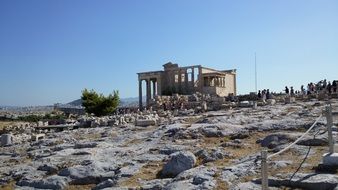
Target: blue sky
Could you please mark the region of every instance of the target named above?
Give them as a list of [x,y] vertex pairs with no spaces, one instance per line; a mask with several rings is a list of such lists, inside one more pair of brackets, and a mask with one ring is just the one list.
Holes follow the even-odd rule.
[[90,0],[0,0],[0,105],[45,105],[60,102],[68,102],[78,98],[84,88],[94,89],[105,94],[119,89],[121,97],[136,97],[138,93],[137,72],[163,69],[162,65],[169,61],[185,66],[198,64],[218,69],[238,69],[238,93],[246,93],[255,90],[254,79],[254,53],[257,52],[258,74],[258,88],[269,88],[273,91],[281,91],[285,85],[292,85],[296,88],[311,81],[317,81],[325,78],[329,80],[338,79],[338,1],[332,0],[254,0],[213,1],[197,0]]

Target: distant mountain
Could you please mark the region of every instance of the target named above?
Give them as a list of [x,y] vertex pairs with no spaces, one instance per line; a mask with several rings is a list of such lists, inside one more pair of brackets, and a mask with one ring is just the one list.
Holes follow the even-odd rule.
[[76,106],[82,106],[82,99],[77,99],[79,100],[75,100],[73,101],[68,103],[69,105]]
[[[129,98],[124,98],[120,99],[120,103],[119,107],[138,107],[139,103],[139,97],[133,97]],[[144,102],[146,99],[146,97],[144,96],[142,98]]]
[[[137,97],[131,97],[127,98],[124,98],[120,99],[120,105],[118,106],[122,107],[126,107],[126,106],[130,107],[134,106],[138,106],[139,100],[139,98]],[[81,106],[82,104],[82,100],[80,99],[67,103],[70,105],[75,106]],[[143,98],[143,101],[145,101],[145,95]]]

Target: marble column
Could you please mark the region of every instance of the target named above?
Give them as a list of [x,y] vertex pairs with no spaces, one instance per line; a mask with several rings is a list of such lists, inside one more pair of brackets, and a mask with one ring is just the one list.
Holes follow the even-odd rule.
[[142,98],[143,100],[142,95],[142,80],[139,79],[139,108],[141,112],[143,106],[142,103]]
[[180,94],[182,90],[182,77],[181,70],[178,70],[178,92],[176,92]]
[[155,98],[156,94],[156,80],[154,79],[152,80],[153,88],[153,97],[151,98]]
[[147,101],[147,106],[151,105],[150,104],[151,96],[151,80],[147,79],[146,81],[147,87],[146,91],[147,93],[146,92],[147,100],[146,103]]
[[188,93],[190,91],[189,88],[189,83],[187,70],[186,69],[184,75],[185,73],[185,78],[184,76],[185,80],[185,85],[184,89],[185,93]]
[[194,76],[195,78],[194,72],[194,68],[192,68],[192,73],[191,74],[192,76],[191,77],[193,85],[193,88],[195,84],[195,80]]
[[161,96],[162,94],[161,81],[161,80],[159,77],[157,80],[156,78],[157,84],[157,95]]

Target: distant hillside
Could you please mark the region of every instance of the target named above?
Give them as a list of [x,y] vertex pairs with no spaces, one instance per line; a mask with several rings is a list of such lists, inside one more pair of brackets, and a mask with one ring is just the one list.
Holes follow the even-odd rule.
[[[120,103],[119,107],[126,107],[126,106],[130,107],[134,106],[138,106],[139,100],[139,98],[137,97],[131,97],[129,98],[124,98],[120,99]],[[82,104],[82,100],[80,99],[67,103],[70,105],[75,106],[81,106]],[[143,97],[143,101],[145,101],[145,97]]]
[[79,100],[75,100],[73,101],[68,103],[69,105],[76,106],[81,106],[82,104],[82,99],[77,99]]

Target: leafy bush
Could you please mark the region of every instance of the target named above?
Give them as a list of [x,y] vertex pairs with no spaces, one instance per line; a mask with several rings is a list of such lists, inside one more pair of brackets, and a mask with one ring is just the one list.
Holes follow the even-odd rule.
[[45,115],[32,115],[20,116],[16,119],[12,120],[15,121],[32,122],[45,121],[58,120],[62,120],[67,118],[65,117],[67,116],[58,114],[56,115],[47,114]]
[[119,95],[118,91],[114,91],[113,94],[109,94],[106,98],[103,94],[99,94],[93,90],[89,90],[85,89],[82,92],[82,98],[81,96],[82,101],[82,105],[85,109],[87,113],[96,115],[97,116],[101,116],[108,115],[114,112],[119,104],[120,98],[119,100]]

